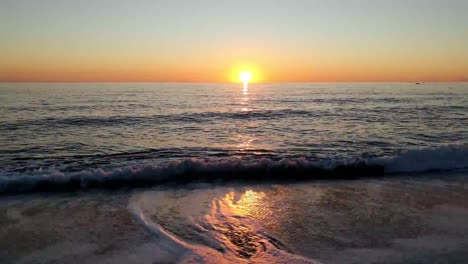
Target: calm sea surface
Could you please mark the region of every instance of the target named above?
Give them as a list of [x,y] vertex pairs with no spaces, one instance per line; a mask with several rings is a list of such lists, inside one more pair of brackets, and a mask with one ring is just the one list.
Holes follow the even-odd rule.
[[[231,173],[233,178],[250,174],[258,175],[259,169],[266,179],[276,171],[280,174],[311,168],[332,168],[342,164],[376,164],[384,167],[386,173],[462,169],[468,167],[468,147],[468,83],[415,84],[411,83],[317,83],[253,84],[245,88],[239,84],[163,84],[159,83],[57,84],[5,84],[0,84],[0,173],[1,191],[24,189],[44,180],[57,179],[61,182],[80,182],[80,187],[92,181],[102,183],[102,179],[124,179],[126,184],[133,181],[170,181],[185,174],[183,181],[199,179],[190,174],[210,174],[211,180],[221,174]],[[30,177],[36,177],[31,184]]]
[[[0,259],[8,263],[318,263],[465,263],[468,256],[467,193],[468,143],[468,83],[415,84],[407,83],[332,83],[252,84],[246,89],[236,84],[160,84],[154,83],[94,84],[0,84],[0,193],[42,192],[23,196],[2,196],[0,200]],[[339,176],[349,171],[370,176],[390,176],[350,181]],[[152,187],[108,191],[107,187],[123,187],[136,183],[151,183]],[[313,180],[321,172],[330,180],[295,182],[296,177]],[[101,187],[96,191],[68,192],[86,187]],[[233,182],[219,185],[216,179],[234,178]],[[271,178],[289,180],[288,184],[279,184]],[[54,196],[48,192],[57,190],[63,192]],[[245,182],[250,177],[254,177],[257,182]]]
[[[418,149],[425,156],[430,156],[426,163],[449,151],[457,157],[465,155],[468,138],[468,83],[431,83],[418,85],[411,83],[323,83],[253,84],[244,89],[241,84],[164,84],[160,83],[56,84],[16,84],[2,83],[0,89],[0,176],[28,175],[36,173],[69,172],[98,169],[110,170],[127,166],[161,165],[174,160],[198,159],[207,162],[235,159],[239,161],[300,159],[308,161],[367,160],[384,156],[394,156],[409,150]],[[449,145],[457,150],[433,150]],[[465,163],[444,166],[465,167]]]

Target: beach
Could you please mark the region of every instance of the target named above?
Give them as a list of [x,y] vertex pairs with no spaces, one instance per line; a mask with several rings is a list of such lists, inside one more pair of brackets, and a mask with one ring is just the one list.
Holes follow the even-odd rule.
[[468,192],[465,172],[442,177],[435,175],[409,176],[381,180],[325,181],[298,184],[212,185],[187,186],[182,188],[168,188],[160,187],[129,190],[80,192],[64,194],[39,194],[3,197],[1,201],[0,258],[6,263],[168,263],[176,262],[237,263],[376,263],[463,263],[468,256],[468,226],[465,220],[468,215]]
[[1,87],[0,145],[0,258],[2,263],[428,263],[463,263],[467,258],[467,192],[466,178],[468,165],[466,83],[413,84],[405,83],[334,83],[254,84],[244,87],[234,84],[95,83],[91,84],[5,84]]
[[97,263],[134,264],[255,264],[383,264],[468,263],[468,23],[468,1],[454,0],[373,1],[271,0],[132,1],[116,0],[0,0],[0,264],[92,264]]

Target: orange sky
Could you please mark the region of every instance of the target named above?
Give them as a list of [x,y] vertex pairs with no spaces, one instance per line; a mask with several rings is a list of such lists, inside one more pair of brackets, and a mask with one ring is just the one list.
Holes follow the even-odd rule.
[[272,57],[267,63],[254,63],[233,62],[229,63],[217,62],[207,65],[195,61],[181,65],[150,63],[124,62],[112,64],[94,63],[87,64],[79,61],[67,63],[63,63],[52,61],[42,63],[38,62],[3,66],[0,70],[0,81],[23,82],[161,82],[239,82],[238,75],[241,71],[251,71],[253,75],[253,82],[305,82],[378,81],[467,81],[466,66],[461,62],[446,63],[444,67],[439,67],[435,64],[421,62],[407,63],[362,61],[319,60],[314,63],[305,61],[280,61],[276,63]]
[[95,1],[65,2],[21,0],[0,2],[0,82],[129,82],[238,82],[238,73],[243,70],[252,70],[254,82],[415,81],[468,81],[468,19],[464,12],[466,3],[440,5],[436,2],[424,1],[424,7],[401,0],[387,5],[383,2],[357,7],[353,2],[324,4],[320,1],[294,0],[290,3],[265,1],[256,3],[240,0],[236,4],[205,0],[198,3],[154,1],[134,3],[127,1],[117,1],[112,7]]

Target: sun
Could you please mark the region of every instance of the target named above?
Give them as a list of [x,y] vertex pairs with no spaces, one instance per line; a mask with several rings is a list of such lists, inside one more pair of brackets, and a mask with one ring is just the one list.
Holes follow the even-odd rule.
[[233,83],[238,83],[240,82],[245,84],[254,83],[259,83],[263,82],[265,77],[263,73],[258,66],[250,63],[241,63],[243,64],[238,64],[231,67],[230,72],[229,70],[228,80]]
[[226,79],[233,83],[242,83],[246,84],[253,83],[263,83],[266,79],[264,72],[260,70],[260,68],[258,65],[250,63],[239,63],[239,64],[232,66],[229,72],[225,72],[228,74]]
[[244,83],[249,83],[247,82],[251,81],[252,77],[252,73],[249,71],[241,71],[239,75],[239,79]]

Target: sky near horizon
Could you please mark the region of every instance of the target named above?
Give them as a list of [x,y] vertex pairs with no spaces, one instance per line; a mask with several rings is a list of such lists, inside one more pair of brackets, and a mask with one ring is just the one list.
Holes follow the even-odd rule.
[[339,81],[468,81],[468,1],[416,0],[375,1],[261,0],[252,1],[240,0],[156,0],[150,1],[96,0],[0,0],[0,81],[137,81],[222,82],[239,81],[236,76],[240,70],[252,71],[254,82]]

